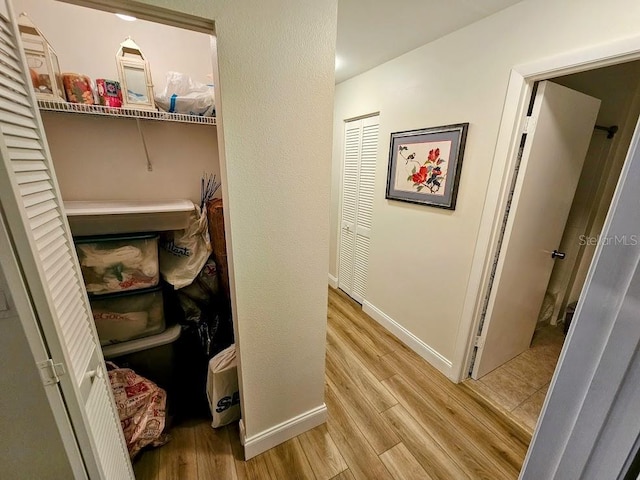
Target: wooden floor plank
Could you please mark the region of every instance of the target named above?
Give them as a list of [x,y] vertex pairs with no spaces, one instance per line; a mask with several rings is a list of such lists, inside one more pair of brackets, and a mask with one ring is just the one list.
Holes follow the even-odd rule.
[[298,438],[293,438],[269,450],[264,454],[269,472],[272,479],[311,480],[316,479]]
[[326,425],[321,425],[304,433],[298,437],[317,480],[328,480],[334,477],[343,471],[347,469],[347,465],[330,435]]
[[[343,329],[355,331],[359,333],[361,337],[366,338],[368,343],[372,344],[377,351],[381,352],[382,355],[388,353],[397,349],[400,342],[393,335],[378,324],[374,322],[370,324],[370,318],[363,314],[361,306],[353,300],[348,298],[344,293],[340,292],[329,296],[329,304],[335,317],[336,321],[340,322]],[[347,320],[345,323],[341,319]]]
[[398,403],[397,399],[384,386],[358,358],[349,351],[334,344],[327,344],[327,372],[333,370],[334,375],[336,370],[352,379],[358,388],[375,408],[379,413]]
[[461,434],[450,424],[443,414],[427,402],[423,401],[421,393],[416,392],[403,377],[397,375],[383,382],[390,389],[409,413],[416,421],[420,422],[423,428],[448,452],[471,478],[487,480],[514,479],[517,475],[512,475],[499,468],[491,458],[487,457],[477,449],[476,443],[465,434]]
[[328,432],[338,447],[349,468],[350,472],[356,480],[392,480],[390,474],[377,455],[360,431],[355,423],[340,404],[335,394],[331,388],[327,388],[325,395],[329,416],[327,423]]
[[155,480],[158,476],[158,471],[160,463],[159,452],[159,448],[149,448],[139,453],[133,464],[135,476],[137,480]]
[[[507,432],[509,437],[520,444],[524,454],[531,440],[531,434],[499,410],[484,398],[472,390],[466,383],[454,384],[415,353],[407,349],[400,349],[382,358],[391,369],[406,376],[410,376],[415,372],[420,372],[420,375],[428,379],[431,384],[435,384],[440,389],[455,399],[460,403],[485,425],[489,428]],[[394,366],[390,360],[396,357],[401,361]],[[399,365],[403,372],[397,371]],[[412,373],[407,370],[410,369]]]
[[232,424],[225,427],[229,438],[231,450],[238,480],[247,480],[246,464],[244,460],[244,451],[239,438],[239,428],[237,424]]
[[231,480],[237,480],[237,475],[227,428],[212,429],[208,421],[203,421],[197,427],[195,431],[195,443],[197,463],[198,478],[221,478]]
[[331,320],[330,314],[327,332],[327,343],[350,352],[360,360],[371,372],[379,381],[386,379],[395,374],[395,371],[381,361],[381,356],[375,353],[374,349],[365,342],[358,339],[357,335],[348,333],[336,326]]
[[522,445],[525,453],[531,441],[532,433],[527,430],[509,415],[505,415],[501,409],[492,404],[492,402],[477,392],[465,381],[457,385],[458,390],[471,400],[472,398],[473,406],[469,408],[475,410],[477,404],[484,414],[478,418],[485,424],[490,424],[506,430],[509,437],[514,439]]
[[382,461],[392,475],[397,480],[433,480],[404,445],[400,443],[387,451],[380,455]]
[[195,441],[195,428],[198,421],[190,421],[183,424],[175,426],[170,430],[171,440],[165,445],[159,449],[159,455],[160,459],[159,463],[158,476],[159,480],[179,480],[187,478],[197,478],[197,463]]
[[511,436],[507,431],[489,421],[482,422],[485,412],[468,398],[461,404],[458,396],[451,393],[458,388],[450,389],[450,385],[439,384],[438,388],[433,388],[434,382],[432,377],[427,377],[417,368],[409,362],[398,360],[402,353],[395,352],[385,357],[399,373],[415,390],[425,392],[421,399],[440,412],[443,419],[452,425],[459,432],[463,432],[476,447],[480,451],[487,456],[494,459],[496,464],[506,472],[517,475],[522,465],[522,461],[526,451],[526,447]]
[[399,438],[386,422],[386,421],[368,401],[364,395],[358,390],[356,385],[348,376],[337,373],[328,368],[328,385],[332,388],[342,408],[349,414],[374,450],[378,455],[400,442]]
[[[268,464],[266,458],[266,452],[245,462],[246,474],[246,478],[249,480],[281,480],[281,477],[275,477],[271,476]],[[291,473],[295,475],[296,471]]]
[[351,471],[347,469],[334,477],[330,480],[357,480],[356,478]]
[[478,420],[494,434],[505,441],[512,442],[518,456],[524,456],[532,436],[511,419],[503,414],[471,389],[465,384],[454,384],[442,375],[434,368],[413,352],[398,350],[384,357],[384,361],[396,372],[419,383],[421,387],[437,385],[437,389],[429,388],[429,391],[439,393],[453,399],[470,413],[472,417]]
[[356,344],[361,344],[366,345],[368,349],[378,356],[382,356],[395,350],[391,345],[385,342],[381,342],[372,335],[370,330],[362,328],[354,323],[352,319],[347,318],[344,314],[334,309],[328,317],[329,323],[333,326]]
[[400,404],[391,408],[382,414],[400,437],[403,443],[433,480],[472,480],[470,476],[448,455],[438,443]]

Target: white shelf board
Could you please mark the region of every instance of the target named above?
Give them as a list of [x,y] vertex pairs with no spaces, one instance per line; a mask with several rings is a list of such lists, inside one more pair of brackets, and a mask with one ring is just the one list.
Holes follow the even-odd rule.
[[153,201],[65,201],[64,206],[67,216],[118,215],[133,214],[174,213],[181,212],[188,213],[194,210],[194,205],[190,200],[181,200]]
[[64,102],[44,100],[38,100],[39,110],[46,111],[101,116],[121,118],[129,118],[162,121],[197,124],[210,125],[216,125],[216,118],[157,111],[109,107],[98,105],[88,105]]
[[118,234],[141,232],[179,230],[187,228],[191,215],[195,208],[193,203],[188,200],[171,200],[163,201],[64,201],[64,209],[74,236]]

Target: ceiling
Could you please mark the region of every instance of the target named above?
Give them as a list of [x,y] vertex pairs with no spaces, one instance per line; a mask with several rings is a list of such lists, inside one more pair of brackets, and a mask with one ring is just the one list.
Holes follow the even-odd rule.
[[338,15],[336,84],[385,62],[519,2],[519,0],[339,0]]

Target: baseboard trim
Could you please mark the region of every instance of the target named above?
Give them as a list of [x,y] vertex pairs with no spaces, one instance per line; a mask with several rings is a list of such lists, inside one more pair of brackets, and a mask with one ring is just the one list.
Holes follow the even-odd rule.
[[339,288],[338,287],[338,279],[337,277],[332,275],[329,272],[328,277],[328,282],[329,286],[335,289]]
[[322,405],[250,437],[246,438],[244,422],[240,419],[240,438],[241,442],[244,446],[245,460],[248,460],[302,433],[326,422],[327,416],[327,406],[323,403]]
[[419,355],[451,380],[455,382],[452,367],[452,362],[436,351],[390,317],[372,304],[365,300],[363,303],[363,311],[371,317],[408,347]]

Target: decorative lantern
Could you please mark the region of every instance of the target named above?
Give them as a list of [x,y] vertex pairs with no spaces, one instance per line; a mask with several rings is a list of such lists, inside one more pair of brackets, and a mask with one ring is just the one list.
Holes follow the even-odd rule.
[[123,108],[151,110],[156,110],[154,99],[154,94],[151,74],[148,62],[137,44],[129,37],[121,44],[116,56],[119,78],[122,89],[123,103]]
[[42,33],[25,13],[21,13],[18,19],[18,26],[26,58],[35,92],[38,99],[54,101],[65,101],[64,89],[57,55]]

